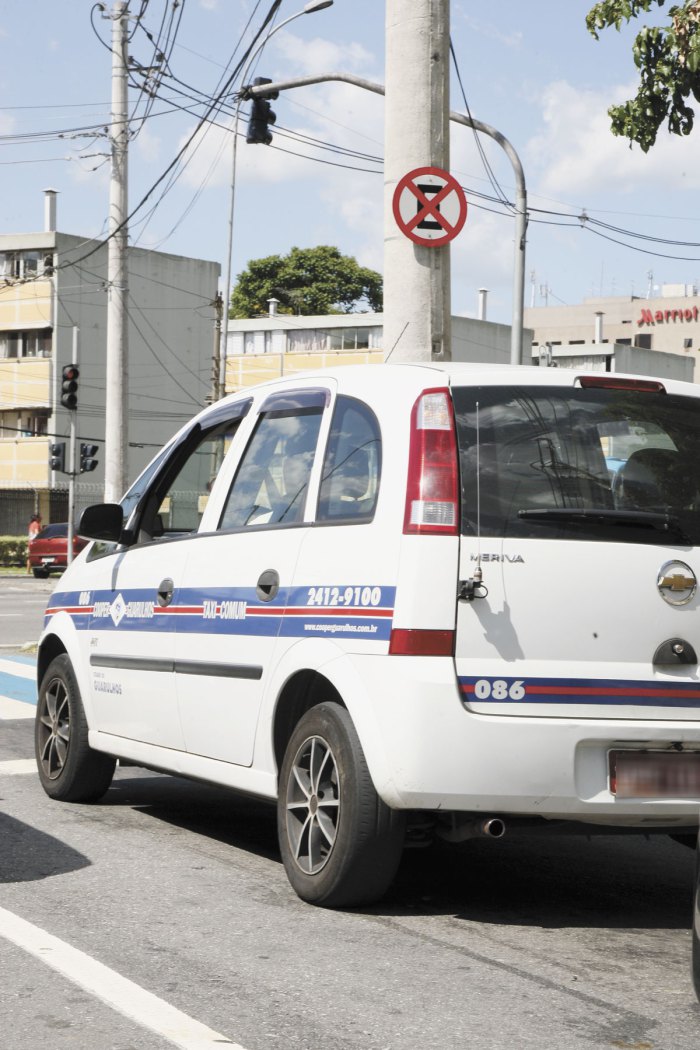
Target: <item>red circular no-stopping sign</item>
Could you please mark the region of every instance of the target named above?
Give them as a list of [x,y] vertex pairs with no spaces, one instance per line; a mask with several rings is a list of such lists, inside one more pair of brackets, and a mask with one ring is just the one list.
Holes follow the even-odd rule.
[[462,187],[450,173],[435,167],[422,167],[413,170],[404,176],[397,185],[393,197],[393,212],[398,228],[416,244],[436,247],[448,243],[460,232],[466,222],[467,212],[467,201]]

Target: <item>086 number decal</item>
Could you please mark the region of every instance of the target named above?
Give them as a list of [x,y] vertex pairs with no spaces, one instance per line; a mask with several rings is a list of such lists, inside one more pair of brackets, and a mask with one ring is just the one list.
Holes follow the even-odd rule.
[[523,680],[508,681],[499,679],[492,680],[488,679],[478,679],[474,685],[474,697],[479,700],[521,700],[525,698],[526,688]]

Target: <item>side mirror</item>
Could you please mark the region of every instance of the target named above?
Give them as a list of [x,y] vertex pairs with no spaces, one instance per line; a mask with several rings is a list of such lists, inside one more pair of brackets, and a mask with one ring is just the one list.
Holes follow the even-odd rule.
[[109,503],[89,506],[83,512],[80,519],[78,530],[78,535],[91,539],[119,542],[123,528],[123,511],[121,505]]

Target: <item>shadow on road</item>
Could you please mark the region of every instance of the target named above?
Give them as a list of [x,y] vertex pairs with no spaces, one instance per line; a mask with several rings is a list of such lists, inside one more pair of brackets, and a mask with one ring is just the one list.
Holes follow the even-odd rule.
[[694,866],[694,852],[664,836],[620,835],[550,835],[534,832],[527,836],[492,840],[476,840],[457,848],[439,846],[420,852],[407,852],[392,890],[383,903],[383,913],[410,913],[450,914],[459,919],[490,924],[548,928],[577,927],[639,929],[688,929],[691,920]]
[[[691,923],[694,852],[664,836],[622,835],[569,835],[534,832],[495,840],[477,839],[458,847],[439,845],[426,849],[406,851],[396,879],[385,899],[367,912],[379,915],[450,915],[457,919],[492,924],[549,928],[572,927],[639,929],[688,929]],[[121,770],[102,804],[135,807],[153,818],[279,863],[274,806],[223,789],[135,769]],[[280,866],[279,879],[286,878]]]
[[75,871],[90,866],[91,862],[85,856],[54,837],[36,829],[8,815],[0,813],[0,884],[35,881]]
[[163,822],[247,851],[268,859],[279,860],[276,833],[276,815],[274,805],[259,800],[246,798],[223,788],[185,780],[174,776],[161,775],[128,768],[119,772],[102,804],[131,806]]

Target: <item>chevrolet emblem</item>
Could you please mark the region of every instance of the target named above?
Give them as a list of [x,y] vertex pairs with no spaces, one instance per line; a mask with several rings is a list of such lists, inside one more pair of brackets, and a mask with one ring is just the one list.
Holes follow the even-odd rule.
[[657,577],[657,588],[660,594],[668,604],[676,606],[684,605],[691,601],[697,591],[697,577],[691,568],[685,563],[678,561],[672,561],[663,565]]
[[693,578],[686,577],[679,573],[670,576],[666,576],[661,579],[658,584],[659,588],[666,588],[672,591],[681,591],[690,589],[696,584]]

